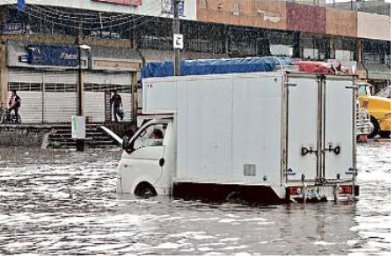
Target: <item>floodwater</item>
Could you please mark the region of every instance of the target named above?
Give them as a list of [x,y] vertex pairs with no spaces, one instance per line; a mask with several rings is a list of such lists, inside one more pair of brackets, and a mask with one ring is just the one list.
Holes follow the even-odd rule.
[[120,156],[120,151],[90,151],[80,154],[68,151],[32,151],[28,149],[0,149],[0,254],[75,255],[170,254],[316,254],[388,254],[391,250],[391,151],[389,142],[371,142],[358,145],[358,166],[360,170],[358,178],[361,189],[361,195],[359,201],[347,204],[341,203],[297,204],[255,207],[238,204],[207,204],[195,201],[189,202],[171,200],[165,197],[149,199],[121,198],[115,194],[116,166]]

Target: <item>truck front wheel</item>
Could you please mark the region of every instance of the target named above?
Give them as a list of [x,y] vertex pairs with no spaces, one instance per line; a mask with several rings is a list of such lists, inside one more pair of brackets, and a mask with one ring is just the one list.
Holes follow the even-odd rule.
[[142,183],[138,184],[135,190],[134,194],[137,196],[145,198],[153,197],[157,196],[157,194],[153,186],[150,184],[146,182],[140,182]]
[[379,125],[377,121],[374,117],[371,116],[370,120],[373,126],[373,128],[372,132],[367,136],[370,138],[374,138],[379,132]]
[[380,131],[380,136],[383,138],[389,138],[390,136],[390,131]]

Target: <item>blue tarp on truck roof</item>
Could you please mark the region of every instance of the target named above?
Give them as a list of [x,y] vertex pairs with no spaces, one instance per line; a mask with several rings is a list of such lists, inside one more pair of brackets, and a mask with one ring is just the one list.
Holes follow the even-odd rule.
[[[181,61],[181,76],[216,74],[237,73],[260,72],[272,72],[277,65],[292,65],[292,58],[263,57],[250,57],[248,58],[215,59],[187,60]],[[173,68],[173,61],[160,61],[158,62],[153,62],[147,63],[145,67],[143,67],[141,72],[142,78],[155,77],[165,77],[174,75]]]

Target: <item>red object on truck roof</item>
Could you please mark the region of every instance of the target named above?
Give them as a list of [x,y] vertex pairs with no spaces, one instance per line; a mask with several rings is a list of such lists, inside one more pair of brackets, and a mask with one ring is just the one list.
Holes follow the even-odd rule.
[[304,72],[311,73],[324,74],[326,75],[331,74],[335,74],[335,70],[334,69],[330,63],[321,62],[317,61],[296,61],[295,64],[298,65],[299,69],[299,71]]

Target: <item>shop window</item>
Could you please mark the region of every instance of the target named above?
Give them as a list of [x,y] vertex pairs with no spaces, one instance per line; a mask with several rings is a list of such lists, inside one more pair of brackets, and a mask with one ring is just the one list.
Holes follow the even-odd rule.
[[123,92],[126,93],[131,93],[131,85],[124,85],[123,88]]
[[42,91],[42,84],[38,83],[31,83],[30,86],[30,90],[33,91]]
[[14,90],[19,91],[41,91],[42,89],[42,84],[38,83],[25,83],[11,82],[9,83],[8,84],[8,90],[10,91]]
[[90,84],[92,85],[92,89],[90,90],[97,92],[101,91],[100,90],[100,85],[98,84]]
[[76,89],[76,84],[65,84],[64,87],[65,87],[65,91],[68,92],[74,92],[78,91]]
[[84,91],[94,91],[93,89],[93,85],[95,84],[85,83],[84,86]]
[[131,89],[131,85],[127,85],[109,84],[99,84],[91,83],[87,83],[85,84],[84,85],[84,91],[95,92],[106,92],[104,91],[112,92],[116,89],[118,93],[130,93]]
[[92,83],[85,83],[84,86],[84,91],[93,92],[99,92],[100,90],[100,84]]
[[30,91],[30,83],[20,83],[19,86],[19,91]]
[[19,91],[19,83],[11,82],[9,83],[8,84],[8,91],[12,91],[14,90]]
[[105,84],[101,84],[99,90],[99,91],[103,92],[112,90],[111,89],[110,86]]
[[116,90],[117,90],[118,93],[122,93],[124,90],[124,86],[122,85],[113,85],[113,89]]
[[65,92],[66,91],[65,88],[66,85],[64,84],[56,84],[56,92]]
[[47,83],[46,85],[45,83],[45,91],[48,92],[56,92],[56,84],[51,83]]

